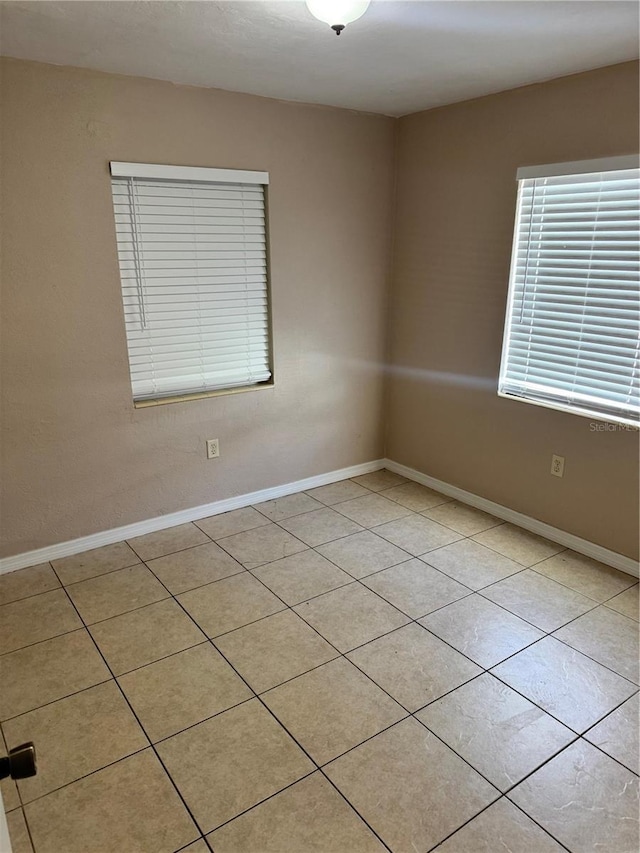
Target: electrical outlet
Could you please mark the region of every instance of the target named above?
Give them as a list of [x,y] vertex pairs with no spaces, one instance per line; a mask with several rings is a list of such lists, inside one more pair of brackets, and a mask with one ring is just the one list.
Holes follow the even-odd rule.
[[210,439],[206,441],[207,459],[212,459],[220,457],[219,439]]
[[564,471],[565,458],[554,454],[553,456],[552,454],[551,472],[552,475],[562,478]]

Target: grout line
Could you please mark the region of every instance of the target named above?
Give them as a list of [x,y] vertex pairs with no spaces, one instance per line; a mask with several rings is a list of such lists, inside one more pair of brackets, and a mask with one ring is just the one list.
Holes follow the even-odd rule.
[[27,820],[26,814],[24,809],[21,805],[21,808],[22,815],[32,849],[35,852],[36,848],[33,838],[31,829]]
[[[236,815],[226,820],[222,823],[207,831],[205,838],[231,823],[240,817],[250,812],[301,782],[308,779],[319,771],[314,762],[313,768],[306,773],[275,792],[265,797],[252,805],[245,808]],[[279,727],[283,728],[279,722],[277,721]],[[247,851],[247,853],[252,853],[252,851]]]
[[9,650],[1,653],[0,656],[0,663],[3,657],[4,658],[25,650],[57,639],[79,631],[85,630],[87,629],[83,621],[81,624],[68,631],[63,632],[44,639],[38,640],[34,642],[25,644],[25,645],[18,648]]
[[[22,808],[24,809],[52,794],[69,787],[75,783],[83,780],[95,775],[99,772],[122,762],[151,748],[149,742],[147,745],[135,750],[109,762],[109,763],[81,775],[25,802],[22,802]],[[147,734],[143,731],[145,738]]]
[[568,853],[572,853],[572,851],[561,841],[557,838],[535,818],[529,814],[519,805],[505,796],[508,803],[515,807],[524,815],[543,831],[547,835],[557,842],[562,849],[568,851]]
[[507,798],[505,794],[501,794],[501,796],[484,807],[476,814],[467,820],[435,845],[428,849],[427,853],[436,853],[445,842],[454,836],[478,817],[500,801],[504,799],[510,804],[515,807],[530,820],[542,830],[545,834],[558,843],[561,848],[569,853],[572,853],[565,845],[553,836],[550,833],[545,827],[529,815],[519,806],[511,800]]
[[[201,545],[206,545],[213,541],[211,537],[203,530],[196,525],[195,522],[188,522],[172,527],[142,535],[139,537],[133,537],[128,540],[124,540],[141,562],[145,562],[163,557],[168,556],[197,547]],[[154,536],[173,530],[177,527],[189,526],[192,525],[201,533],[206,536],[209,542],[202,542],[185,546],[166,553],[144,558],[135,548],[131,543],[138,538],[144,538]]]
[[[238,569],[220,577],[200,583],[195,586],[180,590],[176,592],[170,592],[171,596],[175,598],[178,596],[187,594],[197,589],[201,589],[206,586],[244,573],[248,571],[246,568],[239,563],[237,563]],[[153,574],[155,578],[168,588],[166,584],[151,566],[146,566]],[[224,552],[225,556],[230,556],[225,552]]]
[[[63,583],[56,570],[50,562],[50,564],[62,588],[65,588],[89,581],[121,571],[125,569],[130,569],[142,565],[142,561],[137,556],[134,551],[134,556],[137,558],[135,562],[125,565],[99,572],[97,574],[67,583]],[[110,546],[102,546],[106,548]]]
[[[36,597],[60,589],[62,585],[58,581],[58,585],[51,587],[51,588],[30,593],[26,595],[22,595],[14,599],[0,603],[0,609],[8,605],[17,603],[17,602]],[[10,576],[15,574],[14,571],[6,574]],[[51,565],[48,562],[47,565]],[[32,566],[27,568],[33,568]]]
[[201,841],[205,844],[205,850],[210,851],[211,849],[204,835],[201,835],[199,838],[192,841],[182,847],[178,848],[174,853],[183,853],[189,849],[192,845],[196,844]]
[[[213,537],[202,528],[200,526],[198,522],[207,521],[214,518],[218,518],[224,515],[234,512],[242,511],[248,509],[256,509],[252,506],[245,507],[242,507],[235,510],[231,510],[227,513],[221,513],[215,516],[210,516],[204,519],[199,519],[195,521],[191,522],[214,543],[218,544],[221,539],[225,539],[243,533],[254,531],[267,526],[271,521],[258,510],[254,510],[257,512],[264,518],[264,522],[253,527],[237,531],[234,533],[228,533],[216,538]],[[152,559],[159,559],[163,556],[169,556],[168,554],[166,555],[161,555]],[[166,528],[169,530],[173,528]]]
[[[65,699],[75,696],[92,688],[106,683],[113,679],[111,675],[110,675],[102,680],[101,680],[59,697],[23,711],[10,717],[5,718],[0,722],[0,727],[11,721],[40,709],[47,707]],[[78,629],[82,631],[87,629]]]
[[[597,604],[604,605],[623,592],[637,584],[631,584],[623,589],[602,600],[594,599],[593,596],[589,595],[585,592],[581,592],[573,587],[570,586],[566,583],[537,570],[535,567],[541,565],[547,560],[543,560],[529,567],[538,575],[553,581],[568,590],[596,602]],[[618,571],[613,569],[612,569],[612,571]]]
[[[623,675],[606,664],[601,662],[577,648],[571,645],[560,637],[555,636],[553,632],[546,635],[551,637],[569,648],[573,651],[578,653],[600,666],[608,670],[619,678],[629,683],[637,689],[640,687],[640,684]],[[581,617],[577,617],[570,622],[576,621]],[[566,625],[560,626],[563,628],[572,623],[566,623]],[[586,613],[592,612],[591,610]],[[557,628],[556,631],[561,629]],[[597,608],[592,608],[593,610]]]
[[587,744],[597,750],[609,759],[614,761],[622,766],[622,768],[633,774],[633,775],[640,778],[640,774],[609,753],[606,752],[603,748],[598,745],[593,743],[583,736],[581,736],[579,740],[584,740]]

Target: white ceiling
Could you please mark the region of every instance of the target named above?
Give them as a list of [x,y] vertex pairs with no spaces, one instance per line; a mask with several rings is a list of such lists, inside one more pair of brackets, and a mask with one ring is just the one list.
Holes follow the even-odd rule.
[[159,0],[148,2],[81,0],[49,2],[1,2],[0,52],[7,56],[155,78],[279,98],[362,110],[396,116],[634,58],[638,55],[638,3],[619,0],[388,0],[374,0],[364,17],[348,26],[339,37],[311,16],[302,0],[228,0],[224,2],[178,2]]

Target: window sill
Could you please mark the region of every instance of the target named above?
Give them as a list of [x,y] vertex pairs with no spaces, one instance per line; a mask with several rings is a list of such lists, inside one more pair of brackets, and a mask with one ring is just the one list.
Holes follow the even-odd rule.
[[[615,430],[635,432],[640,431],[640,425],[636,422],[622,416],[608,415],[602,413],[544,400],[540,400],[505,392],[497,391],[498,396],[502,398],[571,414],[584,418],[588,418],[593,422],[591,431],[606,431],[606,424],[615,425]],[[595,422],[604,426],[597,428]]]
[[133,401],[134,408],[138,409],[149,408],[163,405],[195,401],[216,397],[274,388],[274,380],[258,384],[232,388],[228,388],[208,391],[149,399]]

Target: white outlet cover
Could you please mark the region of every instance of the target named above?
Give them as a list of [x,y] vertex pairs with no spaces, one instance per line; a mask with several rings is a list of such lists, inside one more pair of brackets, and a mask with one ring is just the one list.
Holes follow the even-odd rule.
[[551,472],[552,475],[562,478],[564,471],[565,458],[554,454],[553,456],[552,454]]
[[211,439],[206,441],[207,458],[210,459],[218,458],[220,456],[219,447],[219,439]]

